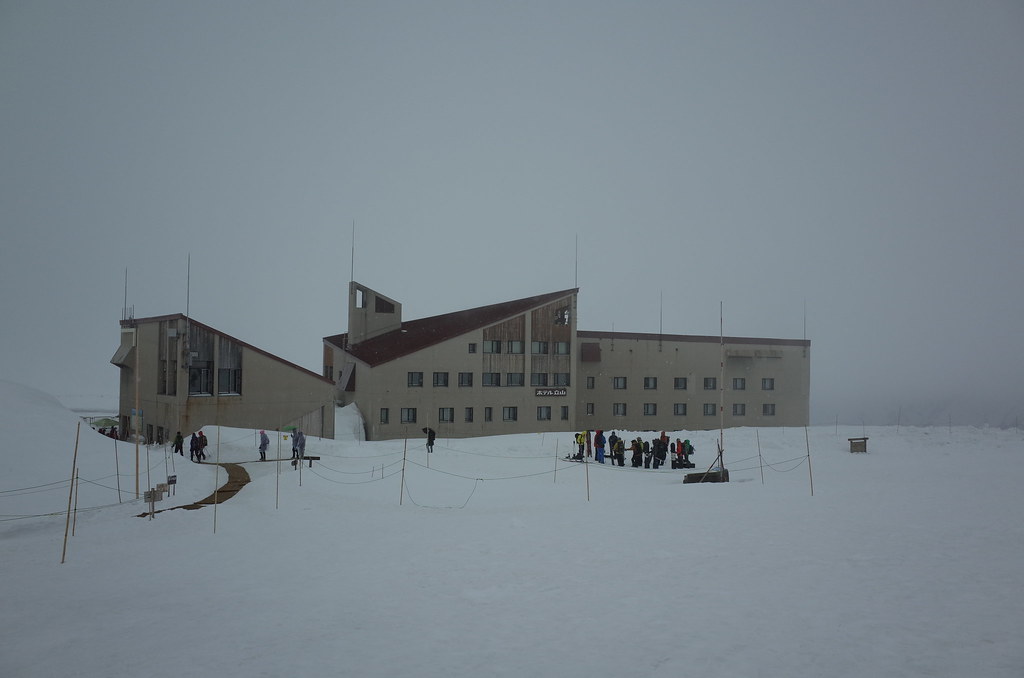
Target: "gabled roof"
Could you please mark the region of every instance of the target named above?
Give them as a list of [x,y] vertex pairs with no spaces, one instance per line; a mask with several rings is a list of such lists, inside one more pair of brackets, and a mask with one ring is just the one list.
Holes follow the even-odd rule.
[[347,333],[325,337],[324,341],[347,351],[350,355],[372,367],[377,366],[416,352],[469,332],[489,326],[578,292],[578,287],[565,290],[406,322],[398,329],[347,347]]
[[[137,325],[176,320],[184,320],[191,324],[211,332],[270,359],[320,380],[333,384],[332,380],[314,372],[225,333],[180,313],[166,315],[126,319],[120,320],[120,327],[129,328]],[[120,349],[110,361],[116,365],[127,366],[124,362],[127,354],[123,355]],[[119,357],[122,362],[115,362]]]

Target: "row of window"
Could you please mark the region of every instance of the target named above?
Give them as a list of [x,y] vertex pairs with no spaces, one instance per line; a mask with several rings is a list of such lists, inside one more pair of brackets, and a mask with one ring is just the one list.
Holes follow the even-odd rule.
[[[525,386],[525,373],[504,373],[504,379],[502,373],[494,372],[483,372],[481,381],[483,386]],[[555,386],[566,387],[570,386],[570,373],[530,373],[530,386]],[[424,386],[424,372],[407,372],[407,386],[411,388],[417,388]],[[434,372],[432,382],[433,387],[449,387],[449,372]],[[472,387],[474,383],[474,372],[458,372],[458,387]]]
[[[643,389],[648,390],[656,390],[658,386],[658,376],[643,377]],[[718,377],[704,377],[703,382],[703,390],[718,390]],[[676,377],[673,381],[673,389],[678,390],[688,390],[688,377]],[[747,390],[746,378],[737,377],[732,379],[732,391]],[[612,377],[612,388],[618,390],[627,389],[627,377]],[[775,390],[775,378],[762,378],[761,383],[762,390],[769,391]],[[587,389],[595,388],[597,378],[590,376],[587,380]]]
[[[525,373],[505,373],[504,383],[500,372],[483,372],[482,377],[482,385],[487,386],[525,386]],[[570,386],[570,373],[530,373],[530,386],[557,386],[566,387]],[[407,387],[422,387],[424,383],[424,372],[407,372]],[[449,387],[449,372],[434,372],[432,383],[433,387]],[[472,387],[474,383],[474,372],[458,372],[458,387]],[[658,377],[643,377],[643,386],[644,390],[656,390],[658,386]],[[621,390],[627,389],[627,377],[612,377],[612,389]],[[703,390],[718,390],[718,381],[716,377],[707,377],[703,379]],[[738,377],[732,379],[732,391],[746,391],[746,378]],[[675,390],[688,390],[688,377],[675,377],[673,384]],[[760,388],[764,391],[775,391],[775,378],[762,378]],[[587,376],[586,389],[595,389],[596,377]]]
[[[553,355],[570,355],[570,342],[531,341],[531,355],[545,355],[552,354],[551,348],[554,348]],[[525,342],[521,340],[512,340],[504,342],[504,354],[525,354]],[[482,342],[482,352],[486,354],[502,354],[503,342],[499,340],[487,340]],[[468,353],[477,353],[477,343],[468,343]]]
[[[612,403],[612,416],[627,416],[627,403]],[[658,403],[643,403],[643,416],[658,416]],[[703,408],[703,416],[716,416],[719,412],[717,403],[704,403]],[[673,416],[687,416],[688,412],[687,403],[673,403]],[[746,416],[746,403],[733,403],[732,408],[732,416]],[[776,405],[772,403],[763,403],[762,408],[762,416],[776,416]],[[595,415],[595,403],[586,403],[586,415]]]
[[[400,423],[405,424],[417,424],[418,408],[400,408]],[[438,423],[453,423],[455,419],[455,408],[443,407],[438,410]],[[538,421],[551,421],[553,408],[549,406],[536,406],[536,417]],[[518,421],[518,406],[502,407],[502,421]],[[624,418],[627,414],[627,403],[612,403],[612,416]],[[717,416],[719,412],[717,403],[704,403],[703,408],[703,416]],[[657,403],[643,403],[643,412],[644,416],[657,416]],[[673,416],[687,416],[687,403],[674,403],[673,408]],[[746,403],[734,403],[732,407],[732,416],[746,416]],[[764,403],[762,407],[762,416],[776,416],[776,407],[774,403]],[[471,424],[474,420],[474,407],[464,407],[463,421]],[[380,408],[380,424],[390,424],[390,408]],[[484,407],[484,422],[493,422],[494,407]],[[561,421],[569,420],[569,406],[560,406]],[[594,403],[586,403],[586,415],[595,415]]]
[[[400,408],[400,424],[413,424],[417,423],[418,412],[416,408]],[[455,423],[455,408],[443,407],[438,410],[438,423]],[[511,422],[518,421],[518,406],[507,406],[502,408],[502,421]],[[548,421],[552,420],[553,406],[537,406],[537,421]],[[463,420],[467,423],[474,423],[475,411],[474,407],[465,407],[463,413]],[[483,422],[490,422],[494,420],[494,407],[483,407]],[[390,408],[380,408],[380,424],[390,424]],[[560,417],[562,421],[569,421],[569,406],[560,406]]]

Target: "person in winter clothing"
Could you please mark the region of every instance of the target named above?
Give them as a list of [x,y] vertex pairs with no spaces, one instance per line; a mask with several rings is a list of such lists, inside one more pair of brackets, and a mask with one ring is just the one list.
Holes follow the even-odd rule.
[[177,453],[183,456],[183,437],[180,431],[178,431],[175,436],[173,440],[173,444],[172,453]]
[[576,434],[575,439],[578,449],[577,454],[572,458],[575,460],[583,460],[587,438],[586,432],[580,432]]
[[303,433],[300,429],[296,429],[293,435],[292,451],[294,459],[301,459],[304,457],[305,443],[305,437]]
[[595,452],[595,462],[603,464],[604,462],[606,440],[602,430],[596,430],[593,441]]
[[259,451],[260,455],[260,460],[265,462],[266,458],[266,452],[269,446],[270,441],[267,435],[263,429],[258,433],[260,433]]
[[421,429],[427,436],[427,440],[426,445],[428,453],[432,453],[434,444],[436,438],[436,434],[435,430],[429,427]]
[[200,447],[199,451],[201,460],[205,460],[207,457],[205,450],[208,445],[208,440],[202,431],[199,431],[199,438]]
[[195,432],[191,435],[190,442],[190,461],[200,462],[200,442]]
[[612,451],[613,457],[613,464],[617,459],[618,466],[623,467],[624,465],[624,456],[625,448],[624,441],[620,438],[616,437],[615,444]]
[[631,466],[634,468],[639,468],[643,462],[643,445],[640,439],[638,438],[633,440],[631,448],[632,452],[631,461]]

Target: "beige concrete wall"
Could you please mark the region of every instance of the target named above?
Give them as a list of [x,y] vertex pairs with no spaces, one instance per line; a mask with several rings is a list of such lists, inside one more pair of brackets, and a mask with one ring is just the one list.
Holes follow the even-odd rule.
[[[422,428],[430,426],[442,437],[459,438],[527,432],[563,431],[571,429],[576,403],[575,356],[535,355],[531,354],[531,341],[538,337],[549,342],[549,350],[553,351],[554,339],[575,335],[575,295],[567,298],[486,328],[470,332],[428,348],[413,355],[399,358],[374,368],[358,362],[356,370],[356,394],[351,394],[363,415],[369,439],[423,438]],[[570,383],[563,396],[538,396],[538,387],[531,386],[531,372],[557,372],[570,373]],[[552,320],[555,308],[567,306],[571,308],[570,325],[552,328]],[[498,372],[501,376],[501,386],[483,386],[483,372]],[[401,408],[417,408],[416,424],[402,424]],[[510,339],[524,341],[524,354],[509,354],[505,350]],[[502,352],[498,354],[483,353],[485,340],[502,341]],[[408,372],[423,372],[423,387],[408,387]],[[509,372],[523,373],[524,386],[505,386]],[[433,384],[434,372],[448,372],[448,387],[437,387]],[[441,407],[454,409],[454,422],[446,423],[438,421]],[[472,387],[459,387],[459,372],[472,372]],[[538,406],[551,407],[551,420],[538,420]],[[517,408],[517,421],[504,421],[505,407]],[[389,423],[381,424],[381,408],[388,408]],[[465,421],[466,407],[473,407],[473,422]],[[567,419],[560,418],[563,405],[568,408]],[[476,343],[477,353],[469,353],[469,343]],[[485,410],[491,407],[492,419],[486,422]]]
[[[175,351],[178,363],[175,395],[158,394],[160,321],[138,320],[132,330],[122,330],[122,343],[131,342],[132,332],[138,332],[137,354],[139,359],[138,401],[143,414],[142,434],[147,435],[152,427],[153,438],[161,427],[169,438],[180,429],[184,435],[209,425],[273,430],[289,425],[301,427],[311,437],[334,438],[334,387],[330,382],[242,342],[234,341],[241,346],[242,386],[240,394],[216,394],[216,364],[214,364],[214,395],[188,395],[188,370],[182,367],[185,329],[185,320],[174,320],[179,336]],[[120,412],[123,421],[135,406],[136,399],[134,354],[121,369]],[[215,333],[215,342],[220,342],[222,335]],[[214,355],[219,354],[214,343]]]
[[[434,427],[439,436],[455,438],[529,432],[563,432],[577,430],[709,430],[724,426],[804,426],[809,420],[810,345],[807,341],[763,339],[726,338],[724,385],[720,372],[722,353],[719,337],[576,332],[576,296],[571,296],[572,323],[563,327],[551,323],[553,311],[566,305],[565,299],[372,368],[337,348],[329,349],[336,379],[343,373],[345,364],[355,362],[355,393],[337,393],[340,402],[356,402],[365,420],[367,439],[421,438],[423,427]],[[531,372],[571,374],[565,396],[539,396],[531,381]],[[572,348],[570,356],[530,354],[532,340],[554,342],[568,337]],[[598,344],[601,353],[599,362],[584,362],[583,344]],[[503,348],[510,338],[525,341],[523,355],[509,355]],[[483,387],[483,372],[500,372],[503,386]],[[502,340],[502,354],[483,354],[484,340]],[[523,372],[524,386],[504,386],[508,372]],[[401,422],[401,408],[417,408],[417,421],[406,425]],[[454,422],[442,424],[437,418],[441,407],[454,408]],[[433,387],[433,372],[448,372],[449,386]],[[408,387],[408,372],[423,372],[423,386]],[[472,372],[473,387],[458,387],[459,372]],[[503,421],[503,408],[513,406],[518,410],[517,422]],[[537,421],[537,406],[551,406],[551,420]],[[626,416],[613,415],[614,403],[626,404]],[[613,377],[626,377],[626,389],[614,389]],[[644,389],[644,377],[656,377],[657,388]],[[675,377],[686,378],[686,389],[675,389]],[[763,390],[762,379],[774,379],[774,390]],[[717,380],[714,389],[703,388],[706,376]],[[676,403],[686,404],[686,415],[675,415]],[[466,407],[473,407],[474,422],[465,422]],[[381,423],[381,408],[388,408],[389,423]],[[645,403],[655,406],[656,415],[645,415]],[[733,414],[735,404],[745,405],[745,414]],[[744,389],[735,388],[734,379],[745,379]],[[485,407],[492,408],[492,421],[485,421]],[[714,406],[714,415],[704,414],[706,403]],[[764,414],[765,404],[774,406],[774,415]],[[470,342],[477,344],[477,354],[467,352]],[[568,407],[568,419],[561,419],[561,407]],[[549,380],[548,392],[558,388]],[[588,377],[593,377],[593,388],[588,388]],[[590,403],[595,414],[587,414]]]
[[[718,338],[701,341],[695,339],[630,335],[594,337],[582,332],[580,343],[597,343],[600,347],[600,362],[580,362],[576,428],[614,430],[705,430],[718,428],[723,421],[725,426],[805,426],[809,418],[809,345],[791,345],[797,342],[773,343],[726,342],[724,393],[720,393],[722,353]],[[613,403],[626,403],[626,416],[613,415]],[[644,377],[657,377],[656,389],[645,389]],[[626,389],[614,389],[615,377],[626,377]],[[774,380],[774,390],[762,390],[762,382],[765,378]],[[674,388],[676,377],[686,378],[686,390]],[[656,415],[644,415],[644,404],[655,404]],[[705,390],[704,378],[715,378],[715,390]],[[745,415],[733,415],[733,404],[745,405]],[[686,404],[686,415],[674,414],[676,403]],[[775,405],[775,415],[764,415],[764,404]],[[745,379],[745,389],[734,389],[735,378]],[[715,405],[715,415],[705,415],[704,404]],[[724,417],[719,416],[719,404],[724,395]],[[588,416],[588,403],[593,403],[594,414]],[[588,388],[588,377],[593,378],[593,388]]]

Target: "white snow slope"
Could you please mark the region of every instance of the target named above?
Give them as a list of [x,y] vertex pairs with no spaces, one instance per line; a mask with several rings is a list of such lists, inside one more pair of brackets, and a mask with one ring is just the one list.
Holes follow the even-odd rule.
[[[254,431],[205,427],[212,459],[246,462],[252,482],[220,506],[135,517],[148,508],[135,497],[135,448],[82,427],[78,445],[79,488],[65,563],[61,563],[78,418],[49,395],[0,381],[0,426],[5,444],[0,461],[0,637],[0,676],[229,677],[284,676],[559,676],[777,676],[781,677],[940,676],[1024,676],[1024,498],[1024,436],[1017,430],[949,428],[730,429],[724,433],[729,484],[682,484],[683,472],[555,461],[567,452],[572,433],[452,440],[441,438],[428,461],[421,438],[409,441],[403,484],[403,441],[308,440],[307,454],[323,457],[299,473],[286,463],[256,463]],[[163,510],[205,497],[226,479],[224,470],[142,447],[139,454],[141,490],[177,474],[176,495],[156,504]],[[670,434],[695,441],[698,470],[712,463],[718,431]],[[868,454],[850,454],[847,437],[869,435]],[[339,432],[359,428],[343,419]]]

